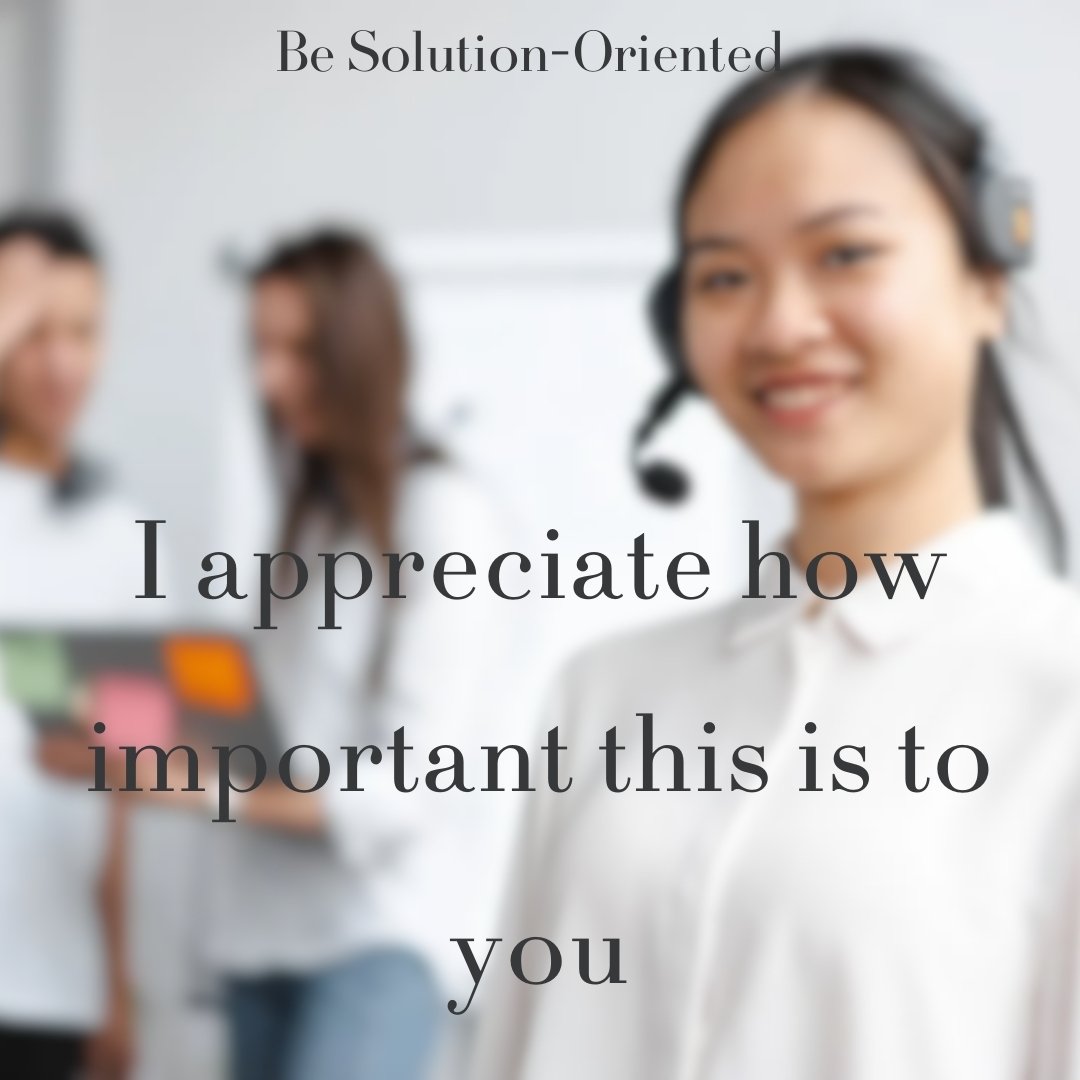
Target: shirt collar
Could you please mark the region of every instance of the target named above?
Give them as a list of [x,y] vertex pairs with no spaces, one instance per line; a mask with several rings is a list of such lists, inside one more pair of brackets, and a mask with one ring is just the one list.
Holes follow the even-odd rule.
[[[891,600],[873,566],[861,567],[857,586],[848,596],[824,602],[815,619],[838,622],[861,646],[876,652],[918,634],[924,628],[965,609],[977,596],[1026,588],[1034,578],[1048,575],[1014,510],[994,506],[937,534],[910,551],[924,579],[934,570],[924,598],[920,598],[897,553],[890,553],[883,565],[890,579],[899,583]],[[806,585],[805,571],[790,554],[790,535],[766,550],[779,551],[790,558],[792,599],[781,596],[780,559],[768,556],[761,568],[760,599],[746,598],[738,605],[729,633],[729,644],[739,648],[793,626],[817,599]]]

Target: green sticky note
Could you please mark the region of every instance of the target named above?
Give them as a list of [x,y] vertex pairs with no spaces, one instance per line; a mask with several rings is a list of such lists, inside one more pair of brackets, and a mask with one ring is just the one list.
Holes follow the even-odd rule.
[[59,638],[45,634],[0,635],[0,662],[2,666],[4,686],[7,696],[22,707],[33,713],[54,715],[67,713],[72,708],[74,683],[66,648]]

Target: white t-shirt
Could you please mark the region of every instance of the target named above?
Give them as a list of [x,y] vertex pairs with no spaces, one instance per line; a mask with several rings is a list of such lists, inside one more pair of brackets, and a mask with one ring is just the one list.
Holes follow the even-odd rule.
[[[391,768],[361,768],[362,791],[340,791],[345,782],[343,746],[388,745],[395,730],[403,725],[421,771],[428,766],[423,748],[447,742],[467,750],[495,740],[493,724],[511,742],[521,733],[513,716],[496,712],[502,691],[508,687],[520,619],[511,603],[492,597],[481,578],[472,597],[455,601],[439,595],[431,584],[431,563],[446,551],[466,552],[478,562],[505,550],[505,539],[490,502],[457,469],[439,464],[416,466],[404,477],[393,551],[419,553],[428,561],[422,576],[404,575],[405,600],[383,601],[377,580],[366,596],[339,603],[340,630],[321,630],[323,597],[321,552],[355,550],[384,566],[367,536],[341,537],[315,527],[298,544],[312,575],[302,596],[274,606],[277,629],[257,633],[258,657],[283,747],[308,744],[324,749],[335,771],[319,793],[329,819],[328,835],[319,839],[293,837],[276,830],[224,823],[210,825],[217,853],[210,953],[216,968],[234,974],[308,972],[340,961],[367,947],[399,945],[418,951],[457,993],[469,983],[451,937],[478,933],[491,925],[512,820],[497,796],[401,794],[393,789]],[[380,682],[373,685],[373,661],[386,616],[391,617]],[[347,594],[360,584],[355,562],[340,563],[340,590]]]
[[[922,601],[906,579],[890,601],[871,571],[849,595],[806,617],[807,584],[792,572],[797,599],[750,599],[597,647],[571,664],[554,692],[548,718],[569,745],[575,786],[566,794],[533,796],[520,846],[500,946],[480,984],[487,1008],[470,1080],[773,1080],[1017,1080],[1080,1077],[1080,598],[1041,567],[1013,516],[994,509],[920,546],[919,565],[928,570],[931,552],[946,552]],[[640,791],[642,712],[653,713],[654,744],[673,743],[687,751],[687,787],[707,787],[700,745],[716,749],[718,791]],[[546,986],[525,986],[508,969],[512,943],[544,935],[564,951],[564,971]],[[987,783],[967,795],[946,790],[936,773],[939,755],[959,743],[978,747],[990,762]],[[607,971],[605,938],[620,938],[623,985],[588,986],[578,977],[576,939],[591,938],[595,978]],[[833,750],[845,745],[865,748],[869,785],[859,793],[832,789]],[[731,753],[741,745],[764,747],[768,782],[761,791],[733,791]],[[632,789],[619,795],[606,789],[599,746],[616,725]],[[902,744],[913,726],[919,743],[916,782],[931,781],[925,793],[907,791]],[[953,758],[956,787],[974,782],[974,754],[960,749]],[[808,745],[818,747],[818,791],[804,791]],[[656,787],[672,785],[672,757],[663,751],[656,759]],[[547,971],[543,946],[524,956],[532,979]],[[762,592],[776,592],[775,560],[770,558]],[[836,772],[845,787],[859,787],[857,776]],[[745,787],[757,787],[754,776],[736,771]]]
[[[4,698],[0,671],[0,1024],[88,1031],[100,1022],[106,996],[105,963],[99,890],[107,844],[108,797],[87,791],[87,781],[61,781],[46,775],[36,766],[34,732],[22,711]],[[54,497],[51,481],[41,473],[0,465],[0,625],[128,622],[139,613],[134,598],[141,586],[141,533],[136,514],[115,496],[100,492],[61,505]]]

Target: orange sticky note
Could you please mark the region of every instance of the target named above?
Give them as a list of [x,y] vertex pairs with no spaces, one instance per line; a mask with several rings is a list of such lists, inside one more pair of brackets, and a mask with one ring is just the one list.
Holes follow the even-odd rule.
[[184,707],[234,717],[246,716],[253,710],[255,691],[247,658],[241,646],[227,638],[205,637],[176,637],[166,640],[164,647],[165,666],[177,698]]
[[92,681],[90,689],[91,718],[95,724],[104,723],[105,731],[95,737],[99,743],[115,750],[122,746],[158,746],[169,749],[175,741],[177,722],[175,704],[169,691],[162,681],[152,677],[115,672],[103,674]]

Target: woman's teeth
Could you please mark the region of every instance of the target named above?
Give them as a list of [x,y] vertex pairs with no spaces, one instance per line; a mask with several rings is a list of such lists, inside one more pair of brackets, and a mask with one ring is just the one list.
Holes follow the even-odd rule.
[[808,408],[825,402],[837,396],[842,388],[839,383],[829,382],[794,386],[767,388],[761,392],[760,399],[766,407],[789,410]]
[[770,421],[788,428],[801,428],[814,425],[833,409],[836,404],[843,400],[856,384],[856,379],[837,376],[812,378],[763,387],[756,392],[755,399]]

